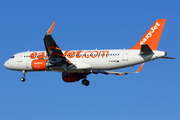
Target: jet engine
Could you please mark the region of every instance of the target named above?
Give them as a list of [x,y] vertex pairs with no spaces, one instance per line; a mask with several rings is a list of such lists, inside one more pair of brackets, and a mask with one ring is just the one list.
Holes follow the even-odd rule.
[[80,80],[79,75],[76,73],[69,73],[69,76],[68,77],[64,77],[62,76],[63,81],[66,82],[75,82]]
[[67,73],[69,74],[68,77],[64,77],[62,73],[62,78],[64,82],[75,82],[81,80],[79,79],[84,79],[88,76],[87,75],[86,73]]
[[37,60],[39,59],[35,60],[33,60],[31,66],[32,64],[32,69],[35,70],[39,70],[39,71],[43,70],[47,70],[48,68],[52,66],[52,64],[46,59]]

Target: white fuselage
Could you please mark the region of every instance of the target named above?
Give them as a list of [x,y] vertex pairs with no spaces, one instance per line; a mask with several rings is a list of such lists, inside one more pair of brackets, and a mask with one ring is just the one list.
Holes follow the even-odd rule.
[[[118,49],[114,50],[83,50],[77,51],[79,50],[73,51],[62,51],[64,55],[74,66],[70,66],[66,69],[70,72],[81,72],[82,69],[84,71],[86,68],[88,71],[97,70],[109,70],[122,68],[146,62],[165,56],[167,54],[163,51],[161,51],[153,50],[154,54],[148,55],[140,55],[140,50],[128,49]],[[9,69],[13,70],[22,71],[22,70],[29,71],[43,71],[41,70],[34,70],[32,66],[32,62],[33,60],[44,59],[48,59],[47,56],[46,51],[27,51],[29,52],[24,52],[18,53],[14,55],[8,60],[5,62],[4,66]],[[47,70],[49,71],[53,71],[62,72],[63,68],[60,66],[50,67],[52,68]]]
[[169,57],[165,57],[167,52],[157,50],[160,39],[166,20],[167,19],[157,19],[154,23],[142,37],[133,47],[129,49],[99,50],[72,50],[62,51],[60,47],[56,43],[51,35],[55,25],[56,21],[55,20],[46,33],[43,39],[45,48],[46,51],[30,51],[18,53],[14,55],[8,60],[4,64],[5,67],[11,70],[22,71],[24,76],[19,79],[24,82],[27,71],[51,71],[62,72],[62,77],[63,81],[68,82],[74,82],[78,81],[82,79],[82,84],[87,86],[91,83],[87,80],[87,76],[92,73],[97,74],[99,73],[108,75],[109,74],[119,75],[119,76],[123,75],[132,74],[132,72],[128,72],[108,71],[111,70],[118,69],[136,65],[143,63],[134,73],[138,73],[143,69],[144,63],[158,58],[174,59]]

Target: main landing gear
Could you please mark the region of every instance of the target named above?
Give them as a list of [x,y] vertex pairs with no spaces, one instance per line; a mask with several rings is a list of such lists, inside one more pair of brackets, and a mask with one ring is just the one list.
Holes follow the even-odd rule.
[[22,73],[23,71],[23,77],[20,78],[20,81],[25,82],[26,79],[25,78],[27,71],[23,70]]
[[87,86],[91,83],[87,80],[85,78],[83,81],[82,79],[82,84],[86,86]]
[[87,80],[87,75],[90,75],[85,73],[80,73],[79,75],[79,79],[82,79],[81,83],[86,86],[89,86],[90,82],[91,81]]
[[87,86],[91,83],[86,79],[88,74],[86,73],[68,73],[67,71],[63,71],[62,73],[62,77],[65,82],[73,82],[78,81],[82,79],[82,81],[81,81],[83,85]]

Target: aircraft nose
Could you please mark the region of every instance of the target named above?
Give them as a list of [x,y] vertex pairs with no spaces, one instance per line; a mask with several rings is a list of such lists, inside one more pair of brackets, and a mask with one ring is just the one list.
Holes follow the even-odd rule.
[[8,63],[7,60],[4,64],[4,67],[7,68],[8,67]]
[[8,60],[4,63],[4,67],[8,69],[10,69],[10,67],[9,60]]

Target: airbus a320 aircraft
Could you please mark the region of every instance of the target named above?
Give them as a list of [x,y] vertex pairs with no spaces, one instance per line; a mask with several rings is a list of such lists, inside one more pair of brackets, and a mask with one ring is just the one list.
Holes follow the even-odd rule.
[[167,52],[156,50],[166,21],[166,19],[159,19],[155,21],[155,22],[145,34],[132,48],[128,49],[117,49],[111,50],[107,49],[103,50],[70,50],[62,51],[56,43],[52,37],[51,34],[55,26],[56,22],[53,23],[45,35],[44,39],[44,43],[46,51],[30,51],[18,53],[14,55],[4,63],[4,66],[10,70],[21,71],[23,72],[23,77],[19,79],[24,82],[25,80],[26,73],[30,71],[51,71],[62,72],[62,77],[63,81],[68,82],[74,82],[78,81],[82,79],[82,84],[87,86],[91,83],[87,80],[87,76],[92,73],[96,74],[100,73],[108,75],[109,74],[113,74],[121,76],[122,75],[133,74],[130,72],[124,72],[108,71],[110,70],[123,68],[136,65],[138,64],[142,64],[135,73],[139,73],[144,65],[145,62],[151,61],[159,58],[174,59],[169,57],[165,57]]

